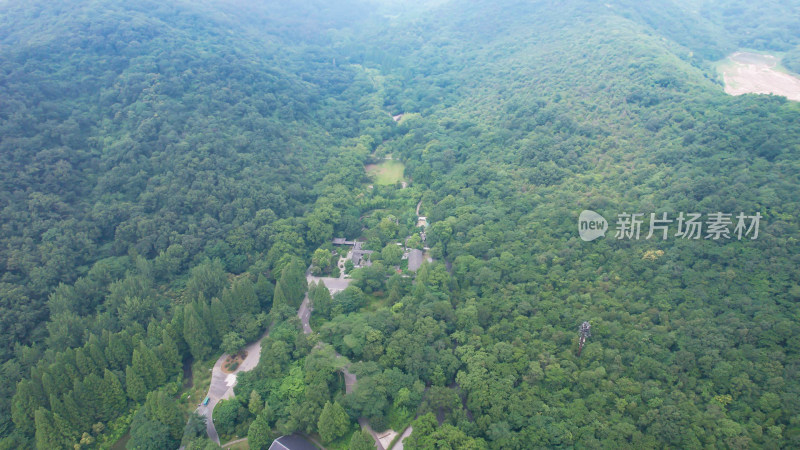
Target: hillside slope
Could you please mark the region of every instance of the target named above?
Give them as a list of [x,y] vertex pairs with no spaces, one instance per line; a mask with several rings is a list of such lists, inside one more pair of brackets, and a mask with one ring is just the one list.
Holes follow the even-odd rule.
[[[438,441],[454,448],[609,447],[795,447],[800,446],[797,302],[800,298],[800,196],[800,106],[777,96],[726,96],[710,63],[739,45],[786,50],[799,39],[786,9],[765,16],[773,27],[750,27],[735,19],[742,6],[732,0],[704,2],[697,10],[678,0],[673,10],[655,2],[456,1],[394,7],[372,2],[325,3],[144,1],[131,5],[73,0],[59,3],[10,1],[0,7],[0,270],[0,359],[5,383],[0,390],[0,448],[67,448],[89,436],[91,445],[110,445],[130,427],[132,440],[205,445],[202,435],[182,436],[185,417],[173,403],[182,389],[182,363],[203,361],[272,327],[258,368],[241,376],[235,394],[243,403],[223,403],[223,434],[265,439],[273,434],[319,433],[322,410],[346,411],[345,421],[366,417],[374,429],[414,424],[407,448],[430,448]],[[360,388],[345,397],[335,364],[300,332],[294,315],[305,292],[305,268],[331,265],[332,237],[362,238],[373,253],[374,266],[353,271],[352,288],[333,298],[312,285],[315,330],[354,364]],[[731,214],[730,237],[689,239],[676,235],[678,214],[700,213],[704,222],[717,212]],[[404,276],[396,246],[418,238],[416,205],[429,222],[425,243],[434,262]],[[370,185],[363,165],[387,154],[404,166],[407,187]],[[588,208],[608,219],[606,238],[584,243],[578,235],[578,216]],[[641,237],[617,239],[618,215],[642,213]],[[732,231],[738,213],[761,216],[758,238]],[[647,238],[652,214],[672,218],[667,239]],[[587,320],[593,332],[582,352],[577,349],[578,327]],[[191,410],[196,400],[177,401]]]

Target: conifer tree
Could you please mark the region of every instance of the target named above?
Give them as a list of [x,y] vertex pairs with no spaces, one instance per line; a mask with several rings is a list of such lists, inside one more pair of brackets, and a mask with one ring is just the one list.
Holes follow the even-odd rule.
[[183,433],[184,423],[183,414],[176,400],[164,391],[155,391],[148,393],[146,401],[143,407],[145,414],[149,420],[162,423],[168,427],[170,435],[173,439],[179,440]]
[[260,274],[254,289],[260,305],[260,311],[264,311],[268,312],[270,310],[274,293],[274,285],[262,274]]
[[108,365],[105,356],[103,352],[103,347],[97,335],[92,334],[89,339],[86,346],[86,351],[87,355],[92,361],[98,369],[98,374],[104,370]]
[[223,336],[230,331],[231,323],[231,319],[227,308],[221,300],[217,298],[213,298],[211,302],[210,308],[215,335],[219,336]]
[[170,380],[180,374],[182,370],[182,359],[177,346],[174,340],[166,328],[162,331],[161,342],[157,350],[157,355],[162,364],[165,376]]
[[302,300],[307,288],[307,283],[305,277],[305,269],[302,260],[298,258],[292,258],[291,262],[283,269],[279,283],[283,289],[287,300],[287,304],[293,308],[297,308]]
[[44,371],[42,374],[41,379],[43,391],[44,396],[48,399],[51,399],[55,396],[60,392],[61,392],[60,387],[56,385],[57,381],[50,371]]
[[77,368],[81,375],[85,377],[92,373],[96,373],[97,367],[91,359],[87,355],[84,349],[80,348],[75,351],[76,364]]
[[323,442],[328,443],[337,439],[346,433],[350,425],[350,421],[348,416],[343,407],[336,402],[332,403],[326,402],[319,417],[317,424],[318,430]]
[[133,348],[130,336],[126,330],[119,333],[108,333],[108,345],[105,350],[105,354],[110,367],[114,370],[124,370],[125,367],[131,363],[132,350]]
[[141,341],[138,348],[134,350],[132,360],[132,367],[142,378],[148,391],[156,388],[164,383],[166,379],[162,364],[152,351]]
[[222,301],[231,316],[234,320],[246,313],[257,314],[260,310],[259,304],[252,281],[246,277],[242,277],[233,282],[230,288],[223,290]]
[[250,397],[248,403],[248,409],[252,414],[257,415],[264,409],[264,402],[261,396],[254,388],[251,392]]
[[270,314],[273,316],[273,320],[278,321],[290,316],[292,313],[292,309],[285,293],[284,292],[284,283],[280,282],[276,286],[274,293],[272,306]]
[[57,428],[55,424],[55,419],[52,413],[48,411],[45,408],[41,407],[35,411],[35,440],[37,449],[56,449],[63,448],[70,443],[66,441]]
[[110,420],[121,413],[126,405],[127,400],[120,381],[116,374],[107,369],[104,372],[101,396],[101,416],[104,422]]
[[267,450],[275,437],[271,430],[269,417],[262,411],[251,424],[248,430],[248,443],[250,448],[254,450]]
[[348,450],[375,450],[375,443],[370,434],[365,430],[360,430],[355,432],[352,436],[348,446]]
[[309,288],[309,294],[315,313],[319,313],[323,317],[330,318],[332,306],[332,298],[328,289],[322,282],[318,283],[313,283]]
[[129,365],[126,369],[126,388],[128,397],[135,402],[140,402],[144,400],[147,392],[145,382],[140,374],[139,374]]
[[210,337],[207,328],[199,316],[194,305],[190,305],[185,308],[184,332],[183,335],[193,357],[198,360],[204,359],[210,351]]
[[60,411],[53,409],[54,414],[62,416],[69,422],[71,426],[69,434],[78,437],[82,431],[91,427],[91,419],[89,416],[89,412],[79,406],[75,398],[74,392],[68,392],[63,396],[63,400],[62,404],[64,409]]
[[22,380],[17,385],[17,390],[12,400],[11,407],[12,420],[17,429],[29,436],[33,436],[35,429],[35,414],[38,408],[44,406],[46,401],[42,393],[37,394],[37,389],[33,380]]
[[101,401],[103,385],[103,379],[96,374],[92,373],[82,381],[75,381],[72,394],[80,408],[80,411],[85,417],[84,427],[88,428],[93,423],[100,419],[101,415]]

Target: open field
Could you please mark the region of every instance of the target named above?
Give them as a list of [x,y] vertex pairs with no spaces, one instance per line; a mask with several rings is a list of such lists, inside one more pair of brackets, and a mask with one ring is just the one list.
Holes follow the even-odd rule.
[[784,96],[791,100],[800,101],[800,79],[785,72],[779,65],[779,60],[775,56],[748,52],[736,52],[731,55],[723,62],[719,64],[718,68],[722,72],[725,84],[725,92],[731,95],[740,95],[748,93],[769,94]]
[[405,167],[403,163],[395,160],[386,160],[378,164],[369,164],[364,167],[367,173],[374,181],[377,185],[392,185],[402,181]]

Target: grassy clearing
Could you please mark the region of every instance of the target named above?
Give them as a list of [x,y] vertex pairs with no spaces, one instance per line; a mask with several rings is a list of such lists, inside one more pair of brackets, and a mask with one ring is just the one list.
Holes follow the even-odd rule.
[[223,448],[230,450],[249,450],[249,443],[246,441],[242,442],[241,442],[228,446],[224,446]]
[[405,167],[403,163],[395,160],[386,160],[378,164],[370,164],[365,167],[367,173],[373,180],[375,184],[382,185],[393,185],[404,180],[404,173]]

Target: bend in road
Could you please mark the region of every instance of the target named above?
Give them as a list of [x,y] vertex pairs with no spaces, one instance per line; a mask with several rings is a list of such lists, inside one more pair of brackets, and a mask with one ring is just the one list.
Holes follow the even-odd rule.
[[[310,304],[310,300],[307,292],[298,311],[298,316],[301,321],[304,334],[310,334],[312,330],[309,323],[311,313],[314,309]],[[348,394],[352,393],[357,382],[357,376],[349,371],[347,366],[341,368],[345,381],[345,393]],[[385,450],[376,432],[370,426],[366,418],[359,418],[358,422],[362,428],[368,431],[373,438],[377,449],[380,450]],[[322,279],[330,290],[333,291],[333,287],[327,283],[328,280],[345,281],[343,289],[349,284],[350,280],[334,279]],[[336,358],[343,357],[337,352],[335,352]],[[308,277],[310,282],[313,277]],[[338,283],[336,286],[340,286]]]
[[227,374],[223,371],[222,367],[229,354],[223,354],[217,361],[212,370],[212,377],[209,389],[207,395],[210,399],[207,406],[200,405],[196,410],[197,413],[206,417],[207,433],[210,439],[220,445],[219,437],[213,422],[213,409],[220,400],[234,397],[233,389],[237,382],[236,373],[249,371],[256,367],[260,358],[261,348],[261,341],[269,335],[269,329],[263,336],[246,347],[247,355],[236,370],[231,373]]

